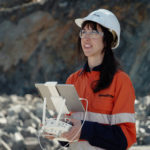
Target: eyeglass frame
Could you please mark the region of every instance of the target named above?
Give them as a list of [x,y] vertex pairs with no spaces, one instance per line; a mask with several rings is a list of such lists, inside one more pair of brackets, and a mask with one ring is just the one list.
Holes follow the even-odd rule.
[[[93,30],[89,32],[88,32],[85,30],[80,30],[79,35],[80,38],[82,39],[86,38],[86,35],[88,35],[88,38],[93,39],[97,39],[99,37],[93,37],[93,38],[89,36],[92,35],[92,33],[95,33],[92,31],[95,31],[96,34],[102,36],[105,34],[101,31],[94,30]],[[85,37],[82,37],[81,33],[82,35],[82,31],[83,31],[87,32],[83,34],[85,34]]]

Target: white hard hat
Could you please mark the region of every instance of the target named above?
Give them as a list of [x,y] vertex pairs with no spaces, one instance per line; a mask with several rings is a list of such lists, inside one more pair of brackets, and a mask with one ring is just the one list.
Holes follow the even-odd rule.
[[120,40],[120,26],[119,22],[117,18],[111,11],[104,9],[99,9],[97,10],[92,12],[87,16],[83,18],[79,18],[75,19],[75,23],[80,27],[81,27],[83,22],[88,21],[92,21],[97,23],[107,28],[108,28],[108,30],[112,33],[114,38],[117,36],[117,40],[115,43],[115,40],[112,46],[112,49],[114,49],[118,47]]

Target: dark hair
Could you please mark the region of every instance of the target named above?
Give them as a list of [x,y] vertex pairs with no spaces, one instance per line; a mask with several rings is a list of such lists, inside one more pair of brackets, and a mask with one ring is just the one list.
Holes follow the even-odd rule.
[[[102,67],[99,80],[98,81],[94,81],[91,86],[93,90],[94,94],[95,93],[101,90],[109,87],[111,83],[116,72],[120,69],[122,70],[121,66],[119,62],[116,57],[115,57],[111,47],[113,43],[113,36],[111,32],[106,28],[101,25],[100,26],[104,34],[103,38],[104,46],[103,50],[104,56],[103,61],[101,65]],[[82,28],[83,28],[87,25],[89,25],[93,30],[97,30],[97,23],[90,21],[86,21],[82,24]],[[83,52],[81,45],[81,40],[79,36],[78,41],[78,51],[81,55],[81,51]]]

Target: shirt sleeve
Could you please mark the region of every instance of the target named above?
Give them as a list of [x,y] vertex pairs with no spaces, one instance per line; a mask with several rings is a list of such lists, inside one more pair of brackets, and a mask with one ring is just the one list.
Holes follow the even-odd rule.
[[127,74],[123,73],[118,74],[116,82],[116,86],[115,97],[114,106],[112,112],[112,119],[111,117],[112,124],[115,124],[121,127],[122,130],[125,135],[127,140],[128,146],[129,147],[136,142],[136,137],[135,120],[135,113],[134,109],[135,95],[134,89],[131,81]]
[[94,146],[107,149],[108,150],[126,150],[127,146],[127,141],[125,136],[120,127],[116,125],[106,125],[100,124],[96,122],[93,122],[85,121],[84,125],[81,132],[80,139],[86,140],[93,146]]
[[67,78],[66,83],[67,84],[73,84],[73,78],[72,80],[73,76],[71,75]]

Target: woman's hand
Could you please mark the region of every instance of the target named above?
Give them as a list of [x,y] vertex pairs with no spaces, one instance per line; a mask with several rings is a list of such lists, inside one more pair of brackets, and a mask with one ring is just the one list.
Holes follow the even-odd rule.
[[52,139],[56,138],[53,134],[47,133],[45,131],[44,136],[44,137],[50,140],[54,140]]
[[[46,132],[43,133],[43,134],[45,138],[50,139],[48,140],[52,140],[56,137],[54,135]],[[40,127],[44,126],[42,125],[44,124],[40,124]]]
[[78,141],[80,137],[81,131],[81,121],[79,120],[73,119],[69,120],[71,121],[73,125],[71,129],[69,131],[62,134],[61,137],[68,139],[70,141],[76,141],[77,140]]

